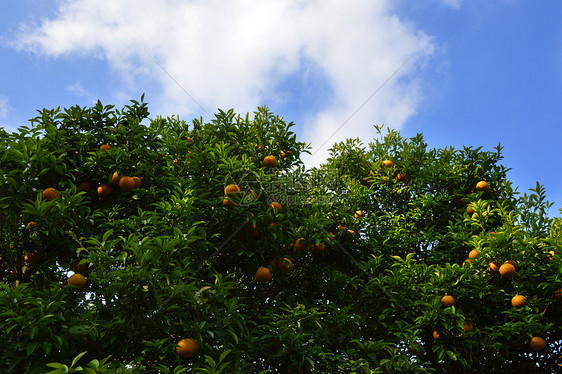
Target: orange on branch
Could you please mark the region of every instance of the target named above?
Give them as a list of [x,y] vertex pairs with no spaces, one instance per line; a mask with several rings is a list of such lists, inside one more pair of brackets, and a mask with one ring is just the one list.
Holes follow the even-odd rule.
[[56,192],[55,188],[51,187],[47,188],[48,189],[43,190],[42,195],[43,200],[49,200],[53,199],[60,198],[60,194]]
[[68,279],[68,284],[80,288],[84,288],[86,284],[86,279],[83,274],[75,273]]
[[108,151],[112,148],[111,146],[107,144],[104,144],[100,146],[100,150],[107,151]]
[[100,197],[105,200],[109,199],[113,191],[113,187],[109,184],[102,184],[97,188],[97,192]]
[[122,176],[119,181],[119,186],[122,191],[126,191],[127,192],[133,190],[135,187],[135,182],[133,178],[128,176]]
[[516,270],[515,266],[512,265],[514,264],[509,263],[505,263],[500,266],[499,271],[500,275],[506,278],[510,278],[511,277],[515,274]]
[[536,336],[530,340],[529,345],[532,350],[537,352],[540,351],[544,350],[546,347],[546,342],[543,338]]
[[283,259],[279,265],[278,267],[278,271],[282,273],[286,273],[290,272],[293,268],[293,263],[291,259],[287,258],[283,258]]
[[133,179],[135,184],[135,188],[142,188],[143,184],[142,180],[140,180],[142,179],[136,176],[134,176]]
[[525,300],[526,300],[525,296],[521,295],[516,295],[511,299],[511,303],[513,307],[518,308],[518,309],[523,307],[525,304]]
[[475,190],[484,192],[488,190],[489,188],[489,186],[487,182],[485,181],[479,181],[476,186]]
[[444,307],[450,307],[454,305],[455,305],[456,301],[454,297],[450,295],[446,295],[441,298],[441,302]]
[[497,273],[499,270],[500,265],[497,262],[493,261],[489,263],[488,270],[493,273]]
[[469,322],[465,321],[463,324],[463,330],[466,332],[468,332],[473,329],[474,325],[474,322]]
[[177,344],[176,349],[176,353],[181,357],[185,359],[190,357],[192,356],[197,352],[198,348],[198,344],[196,340],[194,339],[181,339]]
[[468,257],[472,259],[476,258],[477,256],[480,252],[478,250],[474,249],[475,250],[470,251]]
[[280,203],[276,202],[272,202],[269,206],[269,210],[273,213],[278,212],[276,213],[280,213],[282,210],[282,205]]
[[113,173],[111,180],[111,184],[116,187],[119,185],[119,174],[116,172]]
[[392,168],[394,165],[392,161],[390,160],[384,160],[383,163],[382,162],[384,168]]
[[256,278],[258,282],[267,282],[271,280],[272,278],[272,274],[270,270],[266,267],[260,267],[256,272]]
[[269,168],[273,168],[277,166],[277,159],[273,156],[269,155],[271,156],[266,156],[263,161],[263,165]]
[[305,251],[307,247],[306,239],[304,238],[298,238],[294,245],[294,249],[297,251]]
[[239,186],[235,184],[231,184],[227,186],[226,186],[224,190],[224,192],[225,196],[229,197],[233,197],[239,195],[241,192],[241,190]]
[[226,208],[231,208],[237,206],[238,204],[237,202],[233,201],[228,198],[224,198],[223,201],[223,206],[228,207]]
[[361,210],[357,210],[355,213],[354,217],[357,218],[366,216],[365,215],[365,213]]

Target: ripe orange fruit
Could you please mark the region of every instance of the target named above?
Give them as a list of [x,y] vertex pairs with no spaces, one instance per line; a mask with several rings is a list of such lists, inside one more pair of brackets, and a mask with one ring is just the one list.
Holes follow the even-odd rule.
[[74,286],[81,288],[84,288],[86,284],[86,279],[83,274],[75,273],[68,279],[68,284]]
[[111,184],[117,187],[119,184],[119,176],[117,172],[113,172],[115,173],[113,174],[111,180]]
[[435,340],[439,339],[440,335],[437,331],[433,331],[433,334],[432,335]]
[[511,277],[515,274],[516,270],[514,266],[512,264],[508,263],[504,263],[504,264],[500,266],[499,271],[500,275],[501,275],[506,278],[510,278]]
[[468,332],[473,329],[474,325],[474,323],[473,322],[469,322],[465,321],[463,324],[463,328],[465,332]]
[[499,269],[500,265],[496,262],[494,261],[489,263],[488,270],[493,273],[497,273]]
[[472,216],[475,212],[475,211],[472,207],[468,207],[466,211],[469,216]]
[[97,192],[100,197],[105,200],[109,198],[112,193],[113,189],[113,188],[111,185],[107,184],[102,184],[97,188]]
[[40,255],[37,251],[32,251],[34,252],[26,252],[25,256],[24,257],[25,262],[26,262],[31,265],[37,265],[39,264],[41,260],[41,256]]
[[365,213],[363,211],[359,210],[357,210],[355,214],[355,218],[364,217],[365,215]]
[[269,209],[273,212],[271,213],[276,213],[274,212],[280,213],[282,210],[282,206],[280,203],[276,202],[273,202],[269,205]]
[[488,190],[489,188],[489,186],[487,182],[485,181],[479,181],[476,186],[475,190],[478,191],[484,191],[484,192]]
[[399,182],[404,182],[406,181],[406,177],[405,174],[399,173],[398,173],[396,177],[396,181]]
[[226,199],[223,199],[223,206],[230,208],[234,207],[238,205],[238,203],[233,201],[228,198],[224,198]]
[[266,156],[263,161],[263,165],[269,168],[272,168],[277,166],[277,159],[273,156],[269,155],[271,156]]
[[561,300],[562,298],[562,288],[560,288],[554,291],[554,296],[556,299]]
[[121,190],[126,191],[130,191],[134,189],[135,187],[135,182],[133,178],[128,176],[122,176],[119,181],[119,186]]
[[176,351],[179,356],[183,358],[188,358],[192,356],[197,352],[198,348],[198,344],[196,340],[194,339],[183,339],[178,342],[176,347]]
[[77,192],[82,192],[82,191],[88,194],[92,193],[95,189],[95,188],[92,182],[88,181],[84,181],[83,180],[77,189]]
[[383,167],[386,168],[392,168],[393,166],[393,162],[390,160],[384,160],[383,163]]
[[235,184],[231,184],[227,186],[226,186],[224,190],[225,196],[229,197],[233,197],[240,194],[241,190],[239,186]]
[[272,274],[270,270],[266,267],[260,267],[256,272],[256,278],[258,282],[267,282],[272,279]]
[[477,256],[480,252],[478,250],[474,249],[475,250],[470,251],[468,257],[472,259],[476,258]]
[[33,226],[37,224],[37,223],[33,221],[30,221],[27,225],[28,230],[31,226]]
[[318,243],[320,244],[312,244],[310,248],[312,253],[315,255],[323,253],[324,249],[325,251],[325,245],[322,243]]
[[287,258],[283,258],[283,259],[278,268],[278,271],[282,273],[286,273],[290,272],[293,268],[293,263],[291,259]]
[[518,308],[518,309],[523,307],[525,304],[525,296],[521,295],[516,295],[511,299],[511,303],[513,307]]
[[107,144],[104,144],[100,146],[100,150],[107,151],[111,149],[112,148],[111,146]]
[[472,265],[473,261],[471,258],[466,259],[463,263],[463,267],[464,265],[468,266]]
[[449,307],[455,305],[456,301],[454,297],[450,295],[446,295],[441,298],[441,302],[444,307]]
[[194,142],[192,138],[191,137],[187,137],[186,140],[191,144],[195,143]]
[[513,265],[516,270],[517,270],[518,265],[517,264],[515,261],[511,260],[504,261],[506,262],[504,263],[509,264]]
[[143,184],[142,179],[136,176],[134,177],[133,178],[133,179],[135,183],[135,188],[142,188]]
[[60,194],[56,192],[55,188],[51,187],[49,187],[42,192],[42,196],[43,200],[49,200],[53,199],[60,198]]
[[294,245],[294,249],[297,251],[305,251],[307,247],[306,239],[304,238],[298,238]]
[[530,348],[534,351],[541,351],[545,349],[546,347],[546,342],[543,338],[536,336],[532,338],[529,343]]

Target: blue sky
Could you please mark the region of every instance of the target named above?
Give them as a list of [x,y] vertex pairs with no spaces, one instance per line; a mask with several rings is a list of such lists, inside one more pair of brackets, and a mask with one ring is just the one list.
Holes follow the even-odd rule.
[[[328,147],[321,144],[356,136],[367,142],[374,137],[373,123],[400,129],[405,137],[423,133],[430,147],[482,146],[488,150],[502,143],[505,165],[513,169],[507,175],[523,193],[539,182],[546,187],[548,198],[556,203],[550,213],[557,216],[562,204],[562,175],[560,166],[562,125],[562,3],[556,0],[529,1],[517,0],[412,0],[376,1],[372,0],[276,1],[234,0],[227,2],[215,0],[172,1],[104,0],[24,0],[0,2],[0,126],[13,131],[35,115],[37,109],[77,105],[87,106],[99,99],[104,103],[121,106],[144,93],[153,116],[178,114],[186,120],[215,113],[216,108],[233,108],[242,114],[263,104],[295,124],[301,140],[311,142],[316,155],[306,162],[313,166],[326,157]],[[184,91],[197,99],[197,105]]]

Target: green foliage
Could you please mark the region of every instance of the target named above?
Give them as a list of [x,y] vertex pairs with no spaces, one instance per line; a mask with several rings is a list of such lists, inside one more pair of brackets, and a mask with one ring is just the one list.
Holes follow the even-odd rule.
[[[488,153],[480,148],[430,149],[421,135],[406,140],[396,131],[381,132],[367,148],[356,138],[334,145],[326,165],[306,171],[300,158],[309,148],[297,140],[290,124],[263,107],[243,117],[221,109],[208,124],[197,118],[191,125],[176,117],[149,119],[148,109],[142,98],[119,110],[98,102],[92,108],[44,109],[28,126],[10,134],[0,130],[0,288],[0,339],[0,367],[2,372],[173,373],[273,373],[513,372],[554,371],[562,362],[562,302],[553,296],[562,286],[561,219],[548,217],[549,202],[541,185],[520,197],[506,177],[507,169],[501,165],[501,146]],[[510,279],[488,270],[489,262],[517,261],[517,273]],[[197,340],[198,351],[186,360],[176,353],[177,341],[189,338]],[[113,179],[114,174],[140,178],[142,184],[129,191]],[[545,351],[531,352],[527,342],[534,336],[541,336],[548,342]],[[72,272],[84,274],[88,284],[82,289],[66,284]],[[268,266],[274,277],[266,283],[256,282],[255,273],[260,266]],[[511,307],[511,298],[517,294],[526,296],[525,307]],[[272,154],[278,161],[277,168],[265,168],[262,160]],[[42,190],[53,187],[61,197],[44,200]],[[225,196],[224,187],[236,183],[242,193]],[[455,297],[455,306],[444,308],[440,301],[447,294]],[[476,183],[482,179],[491,186],[487,191],[476,191]],[[473,248],[478,254],[471,264],[464,262]],[[112,187],[106,196],[97,189],[104,184]],[[281,202],[281,210],[269,208],[272,202]],[[307,242],[300,248],[294,245],[301,237]],[[393,167],[383,167],[383,160],[392,160]],[[325,248],[313,254],[311,244]]]

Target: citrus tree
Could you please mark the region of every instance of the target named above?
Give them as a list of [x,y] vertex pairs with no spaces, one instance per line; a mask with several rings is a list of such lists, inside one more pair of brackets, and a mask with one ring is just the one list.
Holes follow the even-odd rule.
[[120,109],[98,103],[91,108],[46,109],[15,133],[0,132],[0,251],[1,372],[176,373],[295,373],[312,372],[337,373],[553,371],[561,365],[562,221],[549,218],[545,190],[539,185],[528,194],[518,195],[506,177],[507,169],[501,165],[501,147],[490,153],[477,149],[429,149],[421,135],[406,140],[396,131],[383,132],[366,147],[355,139],[333,145],[327,164],[306,171],[301,160],[309,150],[284,120],[263,107],[244,117],[221,109],[209,123],[198,118],[190,123],[176,117],[150,117],[144,98]]

